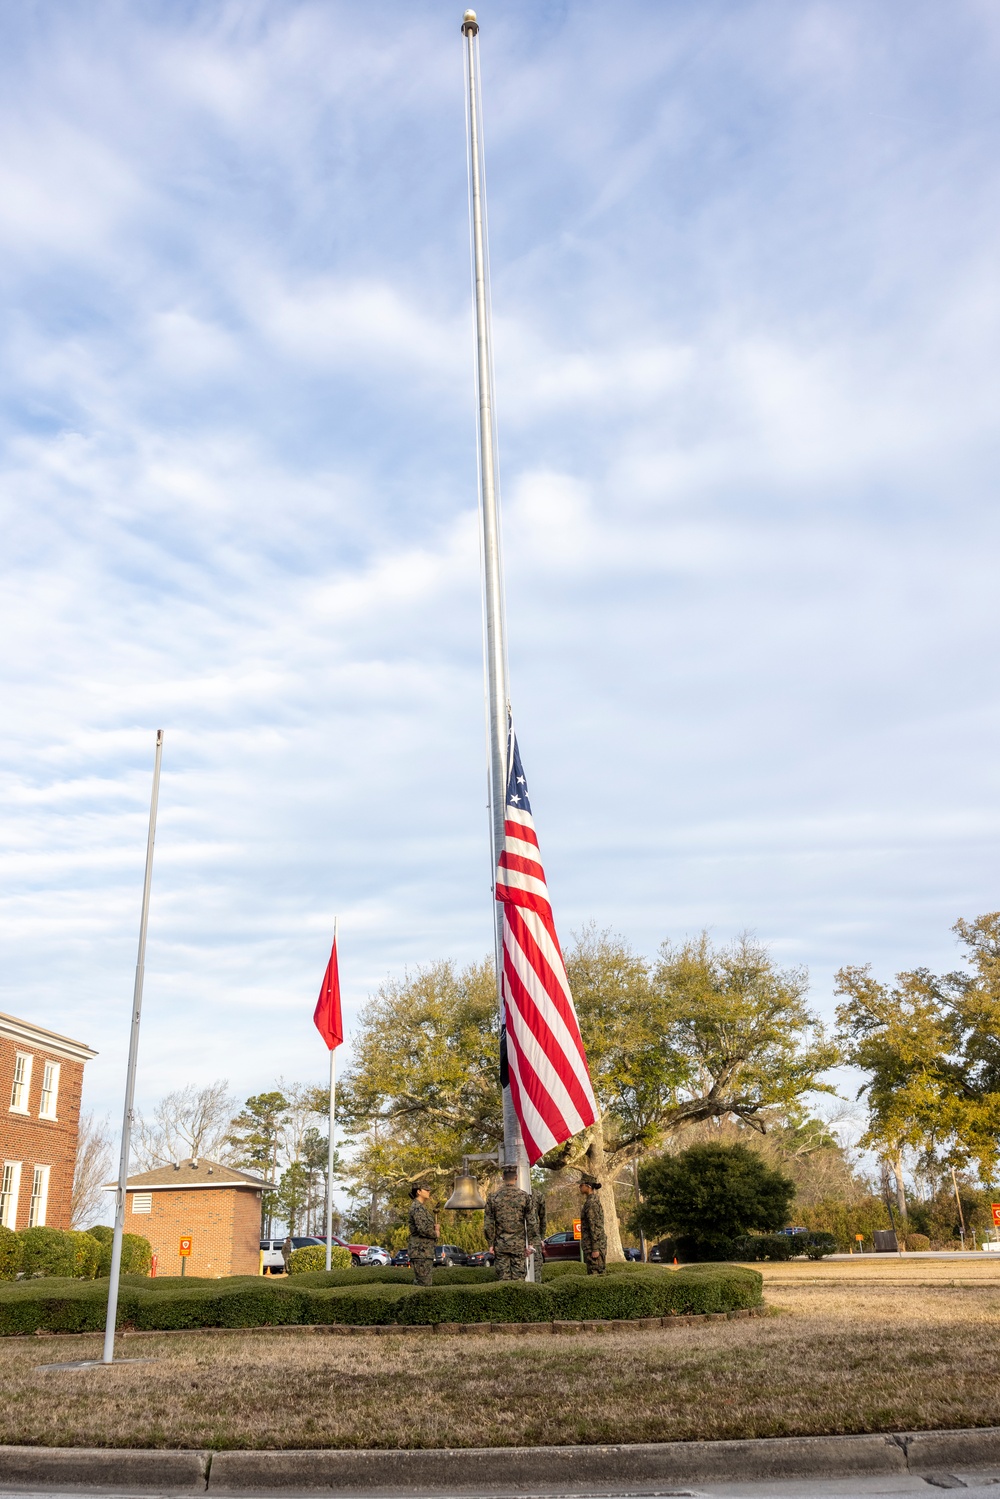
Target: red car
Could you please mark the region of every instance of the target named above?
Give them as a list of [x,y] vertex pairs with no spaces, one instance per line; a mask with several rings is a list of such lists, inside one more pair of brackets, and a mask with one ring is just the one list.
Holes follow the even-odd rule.
[[575,1239],[572,1230],[558,1232],[547,1237],[542,1243],[543,1261],[558,1260],[582,1260],[581,1240]]

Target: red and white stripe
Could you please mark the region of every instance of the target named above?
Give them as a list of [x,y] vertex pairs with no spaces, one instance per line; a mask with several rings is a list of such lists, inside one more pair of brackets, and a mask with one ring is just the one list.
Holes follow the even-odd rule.
[[529,1161],[533,1164],[545,1153],[595,1122],[597,1110],[582,1040],[558,940],[531,812],[508,803],[505,809],[505,837],[497,871],[496,899],[503,903],[503,992],[510,1087]]

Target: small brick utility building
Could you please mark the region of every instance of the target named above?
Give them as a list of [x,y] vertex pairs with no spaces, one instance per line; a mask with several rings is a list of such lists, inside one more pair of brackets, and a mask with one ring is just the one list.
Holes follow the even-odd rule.
[[85,1044],[0,1012],[0,1224],[13,1230],[42,1225],[68,1230],[71,1226],[71,1200],[77,1150],[84,1063],[98,1054]]
[[183,1236],[193,1240],[186,1267],[186,1274],[208,1277],[257,1274],[259,1270],[262,1193],[269,1183],[238,1169],[203,1158],[193,1158],[127,1178],[125,1232],[141,1235],[150,1242],[160,1276],[181,1274],[180,1240]]

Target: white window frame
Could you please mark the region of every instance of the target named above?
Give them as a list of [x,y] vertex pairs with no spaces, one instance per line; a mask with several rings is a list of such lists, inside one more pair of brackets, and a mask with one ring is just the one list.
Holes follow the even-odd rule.
[[29,1202],[28,1227],[45,1227],[51,1166],[45,1165],[35,1165],[33,1170],[31,1194]]
[[56,1121],[61,1065],[56,1062],[45,1060],[43,1070],[42,1087],[38,1118]]
[[0,1224],[12,1230],[16,1228],[21,1169],[22,1162],[4,1161],[0,1170]]
[[152,1193],[133,1192],[131,1198],[131,1210],[133,1214],[144,1215],[148,1215],[152,1213]]
[[33,1054],[18,1052],[15,1055],[15,1064],[9,1112],[29,1115],[30,1086],[34,1059]]

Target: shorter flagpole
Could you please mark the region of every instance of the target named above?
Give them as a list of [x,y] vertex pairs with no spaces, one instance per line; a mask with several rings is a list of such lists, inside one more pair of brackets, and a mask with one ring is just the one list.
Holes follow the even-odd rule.
[[116,1190],[114,1230],[102,1362],[110,1365],[114,1360],[114,1343],[116,1327],[131,1128],[134,1114],[134,1097],[143,988],[145,955],[163,739],[163,729],[157,731],[138,951],[134,989],[118,1181]]
[[[330,1271],[332,1266],[333,1180],[335,1145],[336,1049],[330,1046],[329,1117],[328,1140],[328,1160],[326,1206],[326,1271]],[[337,945],[338,917],[335,917],[334,934],[334,951]]]

